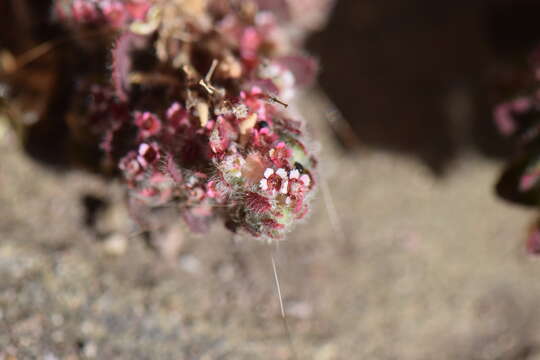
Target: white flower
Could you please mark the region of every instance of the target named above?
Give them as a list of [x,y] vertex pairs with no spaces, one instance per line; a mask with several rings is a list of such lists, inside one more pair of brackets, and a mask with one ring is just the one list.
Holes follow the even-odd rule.
[[310,186],[311,182],[311,180],[309,176],[310,175],[305,174],[301,176],[300,179],[304,184],[306,186]]
[[288,177],[286,170],[282,168],[279,168],[276,172],[276,174],[282,178],[283,179],[287,179]]
[[272,175],[274,174],[274,170],[270,168],[267,168],[264,173],[264,177],[267,179]]

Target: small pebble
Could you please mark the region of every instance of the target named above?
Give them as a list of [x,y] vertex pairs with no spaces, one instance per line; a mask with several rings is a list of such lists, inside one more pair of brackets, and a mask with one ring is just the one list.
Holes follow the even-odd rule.
[[202,267],[200,262],[195,256],[191,255],[185,255],[180,258],[180,265],[182,269],[189,273],[194,274],[198,273],[200,272]]
[[51,353],[48,353],[44,355],[43,360],[59,360],[58,357]]
[[117,233],[111,235],[105,239],[104,244],[104,249],[107,254],[113,256],[119,256],[124,255],[127,249],[127,238],[121,234]]
[[83,350],[84,355],[88,358],[95,358],[97,354],[97,346],[96,344],[92,342],[89,342],[85,344]]

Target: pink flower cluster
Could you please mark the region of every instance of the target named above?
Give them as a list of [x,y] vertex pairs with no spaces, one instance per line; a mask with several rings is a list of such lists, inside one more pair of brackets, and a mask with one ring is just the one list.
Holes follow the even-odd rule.
[[518,176],[512,179],[514,191],[524,194],[540,190],[540,154],[535,149],[540,138],[540,93],[527,96],[521,96],[514,99],[498,105],[495,109],[494,114],[495,121],[500,133],[508,137],[514,137],[519,148],[517,159],[512,164],[520,163],[518,167],[512,166],[512,173]]
[[150,208],[174,205],[192,231],[205,231],[214,219],[220,218],[231,231],[243,230],[256,237],[279,240],[299,220],[307,214],[316,183],[316,160],[306,144],[303,120],[290,118],[285,101],[292,100],[298,87],[309,84],[316,72],[316,64],[312,59],[303,55],[289,39],[281,18],[277,17],[268,9],[263,11],[258,1],[186,0],[123,1],[119,0],[57,0],[56,5],[58,16],[72,27],[103,26],[117,31],[117,41],[112,53],[112,71],[107,81],[96,81],[90,86],[81,86],[81,92],[91,95],[92,102],[85,104],[85,122],[96,133],[102,135],[101,149],[112,159],[116,159],[134,201]]
[[72,21],[79,24],[95,24],[106,23],[115,27],[119,28],[134,20],[140,20],[144,18],[151,5],[149,1],[131,0],[126,1],[120,0],[58,0],[55,5],[54,12],[57,17],[65,21]]
[[[497,187],[497,193],[507,200],[524,205],[536,207],[540,207],[540,88],[533,86],[531,91],[525,93],[520,89],[520,94],[512,99],[498,105],[494,111],[495,122],[501,134],[513,140],[516,145],[515,155],[510,161],[498,182]],[[526,243],[526,248],[531,254],[540,255],[540,222],[537,221],[531,228]],[[536,77],[536,83],[540,78],[540,51],[536,50],[532,55],[530,60]]]

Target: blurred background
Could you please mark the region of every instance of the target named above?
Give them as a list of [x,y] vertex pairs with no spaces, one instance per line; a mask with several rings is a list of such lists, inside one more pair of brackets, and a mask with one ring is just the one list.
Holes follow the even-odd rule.
[[[450,2],[419,0],[338,0],[325,27],[310,36],[306,46],[321,62],[319,84],[302,94],[297,104],[320,145],[321,174],[327,184],[318,194],[313,215],[279,246],[276,257],[292,340],[299,359],[407,359],[540,360],[539,260],[525,252],[524,239],[537,213],[500,200],[493,189],[513,145],[496,130],[492,115],[494,105],[525,86],[530,76],[529,56],[540,43],[539,1],[505,0]],[[270,257],[274,249],[253,240],[235,238],[216,225],[208,236],[181,235],[181,229],[174,228],[150,241],[143,236],[126,236],[120,229],[129,228],[122,185],[81,170],[60,171],[35,160],[58,145],[59,135],[42,128],[37,139],[47,138],[46,145],[29,142],[23,152],[13,131],[0,121],[0,359],[293,359],[291,347],[282,324]]]
[[477,1],[455,4],[426,1],[338,1],[327,28],[310,39],[310,47],[321,59],[323,70],[320,80],[322,87],[343,114],[363,143],[367,145],[413,155],[425,163],[437,174],[442,174],[463,146],[471,146],[485,156],[503,156],[509,149],[493,127],[492,109],[518,77],[532,52],[538,45],[538,33],[534,19],[540,5],[535,1]]

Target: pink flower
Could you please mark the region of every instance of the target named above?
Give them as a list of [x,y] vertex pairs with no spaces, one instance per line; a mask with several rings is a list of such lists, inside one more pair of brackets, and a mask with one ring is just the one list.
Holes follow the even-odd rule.
[[278,140],[278,136],[274,133],[272,133],[267,127],[259,129],[252,129],[251,140],[249,146],[258,151],[265,154],[269,152],[273,144]]
[[151,4],[149,1],[145,1],[131,0],[133,1],[128,1],[125,6],[126,10],[133,19],[138,20],[143,20],[151,6]]
[[292,151],[288,148],[284,142],[279,142],[275,147],[269,151],[270,158],[276,167],[287,167],[289,163],[289,159],[292,155]]
[[156,135],[160,132],[162,127],[161,122],[156,115],[149,112],[136,112],[134,121],[136,126],[139,128],[139,135],[141,139],[145,139]]
[[123,26],[127,22],[128,15],[125,8],[123,3],[116,1],[101,1],[101,10],[105,16],[109,24],[114,27],[119,28]]
[[189,119],[189,115],[185,108],[181,107],[183,106],[177,102],[174,102],[168,109],[166,115],[167,121],[170,126],[172,130],[176,130],[181,127],[185,127],[190,126]]
[[262,39],[257,30],[253,27],[249,27],[244,29],[240,42],[240,52],[243,59],[250,64],[253,64],[257,59],[257,52],[262,43]]
[[288,184],[289,180],[286,171],[282,168],[280,168],[275,171],[271,168],[267,168],[264,173],[264,178],[260,180],[259,184],[260,190],[270,193],[274,198],[278,194],[288,194]]
[[133,178],[138,175],[142,172],[142,168],[137,159],[137,152],[131,151],[125,156],[120,160],[119,167],[124,173],[125,177],[129,179]]
[[100,13],[95,3],[92,3],[87,0],[74,0],[72,4],[72,16],[76,21],[85,23],[88,22],[93,22],[99,20],[100,16]]
[[516,131],[519,124],[518,119],[517,121],[516,116],[527,112],[531,110],[533,106],[533,103],[530,98],[526,97],[521,97],[508,102],[504,103],[497,106],[494,111],[494,115],[495,121],[501,133],[506,136],[513,135]]

